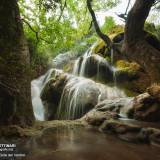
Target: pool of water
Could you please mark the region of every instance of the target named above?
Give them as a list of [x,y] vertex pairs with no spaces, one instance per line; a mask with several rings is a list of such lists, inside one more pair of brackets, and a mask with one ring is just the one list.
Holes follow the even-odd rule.
[[112,135],[108,135],[104,134],[92,129],[74,128],[66,128],[56,129],[52,128],[54,129],[49,129],[44,131],[44,132],[41,136],[30,139],[19,143],[18,146],[22,150],[28,153],[28,154],[25,160],[160,160],[160,148],[156,146],[140,144],[135,144],[122,141]]

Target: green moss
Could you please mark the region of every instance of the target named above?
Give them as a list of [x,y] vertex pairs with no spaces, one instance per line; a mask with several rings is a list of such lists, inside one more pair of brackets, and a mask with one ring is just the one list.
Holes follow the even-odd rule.
[[117,25],[111,29],[109,33],[109,37],[112,39],[117,35],[124,32],[124,26],[120,25]]
[[136,74],[140,69],[140,65],[135,62],[131,62],[130,64],[129,62],[122,60],[120,60],[116,62],[116,66],[120,72],[128,72],[128,74],[132,75],[136,75]]
[[97,54],[101,54],[99,53],[104,54],[102,52],[106,51],[105,50],[105,42],[102,40],[98,40],[97,45],[95,45],[95,47],[93,49],[93,53]]
[[[104,41],[100,39],[99,39],[97,43],[93,49],[93,53],[95,54],[99,54],[103,56],[104,58],[108,57],[109,54],[107,53],[109,53],[107,47],[106,49],[106,45]],[[111,39],[115,37],[116,35],[121,33],[124,32],[124,26],[120,25],[117,25],[115,26],[111,29],[109,30],[111,31],[107,32],[107,36],[108,34]]]
[[124,26],[122,25],[117,25],[115,26],[110,30],[109,34],[116,34],[124,32]]
[[129,63],[129,62],[122,60],[120,60],[116,62],[116,66],[118,70],[117,69],[116,75],[118,78],[122,77],[124,78],[128,78],[126,79],[131,78],[132,78],[136,77],[138,72],[140,69],[140,65],[134,62]]

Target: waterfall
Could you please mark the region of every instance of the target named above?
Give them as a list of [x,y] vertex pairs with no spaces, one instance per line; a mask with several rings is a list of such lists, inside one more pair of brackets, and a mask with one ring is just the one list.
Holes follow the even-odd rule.
[[[102,57],[98,55],[94,54],[91,54],[91,52],[86,52],[83,57],[78,58],[75,62],[73,70],[73,74],[77,76],[86,77],[90,77],[94,76],[96,80],[99,80],[102,75],[102,73],[104,73],[103,69],[104,70],[106,70],[106,74],[113,74],[115,69],[114,67],[109,64],[107,60],[106,60]],[[113,75],[111,75],[110,79],[113,79]]]
[[95,87],[95,82],[89,79],[74,76],[70,78],[64,89],[61,97],[60,104],[58,108],[58,112],[57,117],[59,119],[71,119],[80,118],[85,113],[84,111],[87,107],[87,105],[94,105],[97,103],[98,93],[99,90]]
[[129,110],[133,108],[133,103],[134,103],[133,99],[135,98],[132,97],[127,98],[124,100],[127,102],[123,103],[124,105],[125,106],[121,109],[120,110],[120,116],[124,118],[127,118],[128,116],[127,117]]
[[119,97],[125,97],[125,93],[120,90],[116,88],[103,85],[104,84],[97,83],[94,81],[90,79],[82,77],[72,76],[71,76],[68,81],[63,91],[58,109],[57,115],[57,119],[76,119],[81,117],[87,112],[95,106],[98,102],[103,100],[106,99],[113,99]]
[[[55,69],[50,69],[47,73],[39,78],[34,80],[31,82],[32,102],[33,106],[34,114],[37,120],[45,120],[44,113],[45,111],[40,95],[43,88],[50,79],[51,75],[55,77],[55,81],[60,79],[56,79],[56,75],[60,75],[60,76],[65,74],[67,78],[66,83],[63,87],[60,94],[60,100],[57,109],[56,115],[57,119],[75,119],[80,118],[86,113],[93,108],[100,102],[106,99],[113,99],[126,97],[125,93],[121,90],[116,87],[116,78],[115,74],[117,69],[112,65],[105,59],[97,54],[93,54],[93,50],[94,44],[84,55],[76,59],[74,65],[72,74],[65,73],[61,70],[55,68],[63,68],[63,65],[69,62],[71,58],[76,56],[71,55],[71,57],[68,52],[65,60],[65,54],[58,55],[53,61]],[[115,82],[113,87],[108,86],[101,83],[97,83],[101,76],[108,76],[104,78]],[[96,80],[89,79],[89,77],[94,77]],[[51,106],[53,105],[48,105]],[[123,115],[123,110],[122,113]]]
[[52,60],[52,67],[58,69],[63,69],[63,68],[67,63],[68,65],[68,62],[77,58],[78,54],[79,53],[74,53],[71,51],[68,52],[59,54]]
[[32,80],[31,85],[31,90],[32,104],[35,118],[38,120],[43,121],[44,119],[44,107],[42,101],[40,97],[41,92],[43,88],[48,81],[53,71],[55,71],[55,74],[57,74],[62,71],[58,70],[50,69],[47,73],[38,78],[39,79]]
[[111,49],[111,63],[113,66],[114,62],[114,51],[112,47]]

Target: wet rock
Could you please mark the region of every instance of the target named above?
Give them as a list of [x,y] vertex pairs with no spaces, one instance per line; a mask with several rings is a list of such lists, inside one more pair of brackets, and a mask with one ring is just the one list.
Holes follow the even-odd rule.
[[114,43],[119,43],[123,42],[124,38],[124,33],[122,33],[124,32],[120,33],[113,37],[112,40]]
[[119,116],[130,117],[131,112],[132,114],[133,107],[132,102],[133,104],[133,98],[127,97],[123,98],[119,98],[111,99],[107,99],[97,104],[95,108],[99,111],[108,111],[119,114],[121,115]]
[[91,80],[82,77],[78,77],[71,75],[63,73],[55,77],[52,76],[52,77],[46,84],[41,94],[41,98],[45,107],[45,116],[47,120],[60,119],[76,119],[80,118],[86,113],[93,108],[98,103],[98,99],[100,92],[100,88],[98,84]]
[[112,120],[106,120],[102,125],[100,128],[100,130],[102,130],[104,132],[109,132],[114,133],[123,134],[127,132],[139,132],[141,129],[141,127],[135,125],[123,124],[123,122]]
[[147,87],[147,91],[151,96],[159,101],[160,101],[160,85],[156,84],[154,84],[148,88]]
[[100,93],[99,87],[97,85],[94,81],[81,77],[76,77],[72,76],[66,85],[61,96],[61,100],[58,113],[58,118],[61,119],[76,119],[80,118],[86,113],[90,110],[96,105],[98,101],[98,97]]
[[[104,100],[99,102],[95,107],[95,109],[92,115],[92,117],[95,115],[97,116],[98,113],[98,116],[100,111],[101,115],[105,115],[106,113],[110,112],[110,114],[117,114],[122,118],[129,118],[138,120],[142,121],[151,122],[155,122],[160,121],[160,102],[147,93],[145,93],[135,97],[130,97],[107,99],[107,98]],[[91,118],[96,120],[98,118],[94,118]]]
[[[158,129],[152,129],[154,128],[150,129],[151,133],[149,137],[151,145],[152,144],[159,145],[160,147],[160,130]],[[148,128],[148,130],[149,130],[149,129]]]
[[[82,71],[84,76],[89,77],[93,77],[100,80],[111,81],[113,81],[113,70],[112,65],[111,67],[107,60],[100,56],[95,54],[94,54],[90,56],[89,56],[86,58],[84,57],[83,61],[81,65],[82,65]],[[85,65],[85,70],[83,70],[83,65]]]
[[123,117],[125,118],[130,116],[130,115],[133,111],[133,107],[132,102],[133,104],[133,98],[129,98],[125,97],[127,98],[123,98],[105,99],[105,100],[100,102],[95,106],[93,110],[92,110],[83,117],[83,120],[90,125],[96,126],[100,126],[105,120],[114,119],[122,118]]
[[10,125],[8,126],[2,126],[0,130],[0,133],[1,137],[10,138],[20,138],[28,136],[27,135],[22,128],[16,125]]
[[143,93],[145,94],[142,94],[134,98],[133,106],[134,110],[134,119],[145,121],[153,122],[160,121],[160,103],[154,98],[147,93]]
[[93,52],[95,54],[103,54],[105,52],[106,46],[105,42],[103,40],[99,40],[95,46],[94,45]]
[[160,145],[160,130],[156,128],[142,128],[140,135],[144,136],[142,137],[146,137],[146,138],[150,144],[159,145]]
[[122,60],[118,60],[116,63],[116,65],[117,69],[115,74],[116,78],[117,81],[119,82],[124,81],[122,82],[126,81],[131,80],[138,78],[138,73],[141,69],[140,64],[139,66],[136,62],[132,62],[130,63],[126,61]]
[[115,113],[112,113],[107,111],[105,112],[99,111],[95,109],[92,110],[85,115],[81,120],[90,125],[96,126],[100,126],[105,120],[115,118],[115,119],[119,116]]
[[55,118],[55,114],[56,114],[59,103],[63,89],[67,82],[67,77],[68,79],[67,75],[62,73],[63,74],[58,75],[54,77],[52,74],[51,78],[52,77],[46,84],[41,93],[41,98],[43,103],[45,107],[45,119],[47,120],[51,120]]
[[112,120],[107,120],[101,125],[100,129],[101,131],[107,133],[114,134],[120,138],[120,139],[131,142],[137,143],[142,142],[146,142],[147,144],[148,140],[147,138],[146,135],[141,134],[141,129],[143,129],[139,126],[130,124],[124,124],[123,122]]

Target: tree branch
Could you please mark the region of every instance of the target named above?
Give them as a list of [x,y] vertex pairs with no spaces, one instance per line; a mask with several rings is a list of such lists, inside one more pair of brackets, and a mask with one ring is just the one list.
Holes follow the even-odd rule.
[[63,14],[64,10],[67,5],[67,0],[65,0],[65,2],[63,6],[63,8],[61,8],[61,13],[57,21],[60,21]]
[[26,23],[31,30],[35,33],[37,41],[39,41],[39,36],[38,31],[35,30],[30,24],[27,20],[23,19],[20,19],[25,23]]
[[89,11],[91,15],[95,30],[98,36],[104,41],[107,46],[107,48],[111,49],[112,45],[112,43],[109,37],[103,33],[101,31],[96,18],[94,11],[92,8],[92,3],[91,5],[92,1],[93,0],[87,0],[87,6]]
[[93,24],[93,21],[91,21],[89,26],[88,33],[91,29]]
[[54,44],[50,42],[39,36],[39,32],[34,29],[27,20],[26,20],[22,18],[21,19],[22,21],[27,24],[30,29],[34,32],[36,36],[37,42],[38,44],[39,40],[45,41],[43,42],[50,44]]
[[128,10],[131,0],[128,0],[128,3],[126,8],[125,15],[127,14]]

